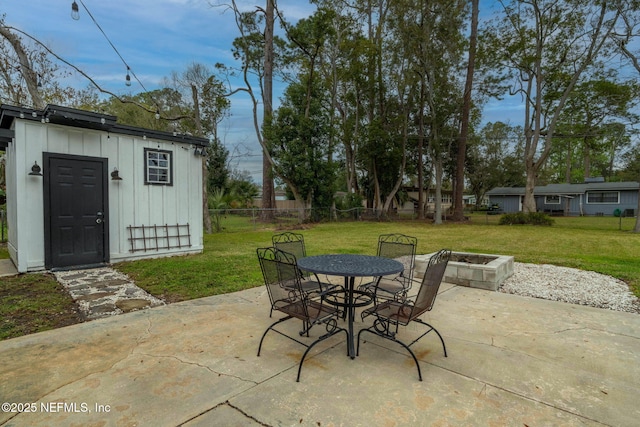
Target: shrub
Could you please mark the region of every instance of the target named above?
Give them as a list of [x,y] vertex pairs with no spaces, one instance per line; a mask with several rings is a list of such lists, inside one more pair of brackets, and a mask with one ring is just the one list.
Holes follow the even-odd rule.
[[499,225],[522,225],[527,224],[532,225],[549,226],[553,225],[554,221],[553,219],[543,213],[537,212],[523,213],[525,212],[519,212],[515,213],[511,213],[505,214],[500,218]]

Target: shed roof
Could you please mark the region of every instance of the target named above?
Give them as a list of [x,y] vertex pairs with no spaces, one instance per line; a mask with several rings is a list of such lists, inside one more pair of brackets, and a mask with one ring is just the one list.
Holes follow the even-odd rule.
[[0,108],[0,148],[5,148],[14,136],[11,126],[15,119],[20,119],[34,121],[45,121],[56,124],[87,129],[103,130],[112,133],[137,136],[173,142],[185,143],[200,146],[209,146],[209,139],[188,135],[154,130],[119,124],[116,116],[54,105],[47,105],[43,111],[24,107],[2,104]]
[[[636,182],[590,182],[579,184],[550,184],[543,186],[536,186],[534,189],[534,195],[571,195],[584,194],[589,191],[638,191],[640,187],[640,183]],[[499,196],[524,195],[525,191],[525,187],[496,187],[487,192],[487,196]]]

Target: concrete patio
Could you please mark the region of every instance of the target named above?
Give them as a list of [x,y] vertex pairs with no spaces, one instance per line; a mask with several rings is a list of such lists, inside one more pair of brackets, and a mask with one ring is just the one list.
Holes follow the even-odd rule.
[[[348,359],[343,334],[316,345],[303,366],[301,382],[295,383],[297,364],[304,348],[276,334],[268,334],[260,357],[255,357],[259,338],[271,321],[264,287],[139,311],[0,342],[0,401],[29,406],[35,412],[19,414],[4,406],[0,416],[2,426],[381,426],[599,426],[636,426],[640,417],[640,315],[624,313],[444,284],[433,311],[424,317],[443,334],[450,357],[444,358],[439,340],[431,333],[413,347],[421,361],[424,382],[419,382],[414,364],[401,347],[368,335],[356,360]],[[292,320],[281,326],[295,332],[301,325]],[[418,333],[412,325],[403,332],[404,337]]]

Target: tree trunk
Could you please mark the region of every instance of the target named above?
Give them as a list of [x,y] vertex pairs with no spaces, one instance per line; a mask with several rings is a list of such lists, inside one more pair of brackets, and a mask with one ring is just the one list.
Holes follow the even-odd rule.
[[584,177],[585,179],[591,177],[591,152],[589,143],[587,138],[585,138],[583,143],[584,157]]
[[[203,156],[201,164],[202,176],[202,197],[203,219],[203,227],[206,234],[210,234],[213,232],[211,218],[208,207],[208,190],[207,192],[208,171],[206,157]],[[198,91],[195,84],[191,84],[192,100],[194,107],[194,119],[198,136],[203,136],[204,134],[201,119],[199,101]]]
[[417,218],[421,220],[425,219],[425,196],[424,173],[424,161],[423,157],[424,143],[424,137],[421,133],[418,138],[418,174],[417,178],[418,182],[417,184],[418,192],[418,207]]
[[203,227],[206,234],[211,234],[213,230],[212,229],[212,225],[211,218],[208,207],[208,193],[207,189],[208,179],[208,169],[207,164],[206,157],[202,157],[202,183],[203,187],[202,194],[203,220]]
[[467,72],[463,100],[463,106],[461,118],[461,126],[456,164],[456,175],[455,184],[453,221],[464,221],[464,206],[463,202],[466,152],[467,141],[469,133],[469,125],[471,106],[471,94],[473,86],[473,79],[474,73],[477,42],[478,19],[479,9],[479,0],[472,0],[472,10],[471,29]]
[[[264,35],[265,39],[264,56],[264,65],[263,118],[263,125],[271,122],[273,111],[272,97],[273,95],[273,61],[274,11],[274,0],[266,0],[266,18]],[[275,197],[275,191],[273,179],[272,167],[271,163],[267,157],[263,155],[262,203],[262,218],[265,222],[274,219]],[[265,139],[264,146],[268,147],[268,143]]]
[[566,163],[565,180],[566,183],[569,184],[571,183],[571,179],[572,159],[572,147],[570,139],[568,142]]
[[434,224],[442,224],[442,182],[444,173],[443,172],[443,164],[442,157],[438,154],[435,158],[435,176],[436,180],[435,193],[435,199]]
[[527,213],[531,213],[536,212],[537,208],[535,203],[534,190],[536,182],[536,172],[532,169],[534,168],[527,165],[526,184],[525,189],[525,193],[523,203],[523,212]]
[[420,100],[419,111],[420,111],[418,127],[418,142],[417,146],[418,164],[417,163],[418,171],[417,177],[418,181],[418,213],[417,218],[420,220],[425,219],[425,203],[424,180],[424,149],[425,127],[424,119],[425,99],[425,86],[424,77],[421,75],[420,88]]
[[374,208],[377,219],[384,215],[384,211],[382,211],[382,204],[381,191],[379,182],[377,174],[377,167],[374,160],[373,167],[374,193]]

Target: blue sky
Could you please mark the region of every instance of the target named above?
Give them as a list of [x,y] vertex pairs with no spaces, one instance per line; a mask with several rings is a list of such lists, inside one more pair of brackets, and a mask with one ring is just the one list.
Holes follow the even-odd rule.
[[[237,65],[231,53],[232,40],[238,36],[233,15],[223,7],[211,7],[224,1],[217,0],[82,0],[128,65],[147,90],[155,90],[173,71],[182,72],[192,63],[196,62],[211,66],[218,62],[228,65]],[[0,13],[4,13],[6,25],[13,26],[37,38],[60,56],[79,68],[106,89],[118,95],[143,92],[142,87],[132,78],[131,88],[125,85],[126,67],[79,2],[80,20],[71,19],[71,0],[0,0]],[[250,171],[256,183],[261,183],[262,162],[253,124],[249,99],[240,94],[231,97],[231,117],[221,125],[220,135],[233,157],[232,167]],[[313,13],[316,8],[305,0],[279,0],[280,8],[288,19],[294,22]],[[90,85],[86,79],[77,73],[62,84],[82,88]],[[264,1],[238,0],[239,7],[250,10]]]
[[[225,7],[211,7],[225,0],[82,0],[147,91],[158,88],[163,78],[170,76],[173,71],[182,72],[194,61],[209,66],[219,62],[229,65],[237,64],[231,54],[231,43],[238,35],[233,16],[230,12],[223,13]],[[84,71],[103,87],[116,94],[138,93],[144,90],[134,80],[131,88],[125,85],[126,68],[78,0],[80,20],[71,19],[71,0],[0,0],[0,13],[6,14],[5,22],[39,39],[60,56]],[[261,184],[261,157],[252,120],[249,99],[236,94],[231,100],[231,117],[221,125],[220,135],[234,159],[232,166],[251,173],[256,183]],[[512,101],[492,102],[486,106],[483,121],[521,121],[520,102]],[[278,0],[280,9],[288,20],[294,22],[313,13],[316,7],[305,0]],[[90,83],[80,75],[73,75],[63,84],[76,87],[86,87]],[[264,4],[264,0],[237,0],[240,7],[248,10]],[[249,156],[234,157],[248,152]]]

